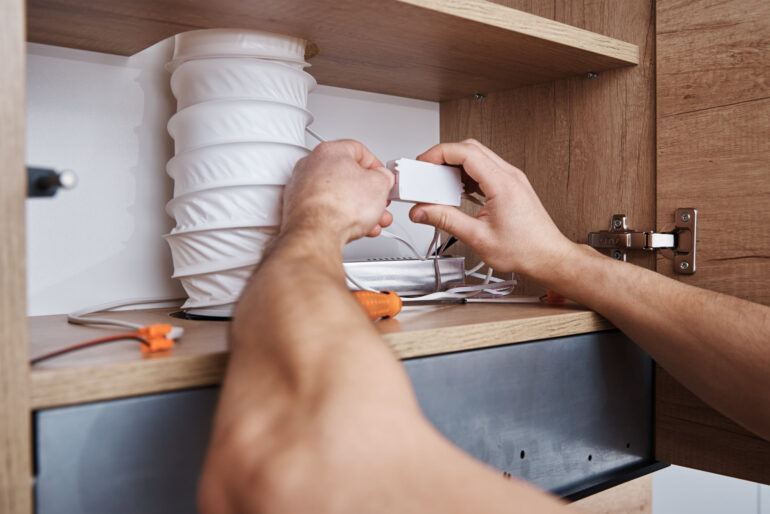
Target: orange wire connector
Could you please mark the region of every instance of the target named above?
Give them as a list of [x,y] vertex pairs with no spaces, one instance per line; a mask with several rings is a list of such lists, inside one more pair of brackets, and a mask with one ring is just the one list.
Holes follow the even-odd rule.
[[181,337],[181,331],[178,327],[175,334],[173,325],[167,324],[155,324],[142,327],[134,332],[116,334],[87,341],[53,351],[34,358],[30,360],[30,364],[36,364],[54,357],[82,349],[107,343],[125,340],[138,340],[141,344],[141,350],[143,354],[153,353],[170,349],[174,346],[174,337]]
[[141,346],[142,353],[153,353],[159,351],[167,350],[173,348],[174,344],[174,339],[167,337],[171,332],[173,327],[169,324],[155,324],[141,327],[136,334],[148,343]]

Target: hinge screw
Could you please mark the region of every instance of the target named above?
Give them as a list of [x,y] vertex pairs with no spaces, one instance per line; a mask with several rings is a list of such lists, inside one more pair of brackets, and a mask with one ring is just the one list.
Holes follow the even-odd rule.
[[590,79],[595,79],[598,77],[598,73],[596,72],[588,72],[587,74],[587,78]]
[[691,215],[688,213],[683,213],[681,216],[681,220],[684,222],[688,222],[691,218]]
[[615,219],[613,223],[614,228],[618,229],[619,228],[622,226],[622,221],[619,219]]
[[689,263],[685,261],[684,261],[680,263],[680,269],[685,270],[689,268]]
[[485,95],[481,93],[475,93],[474,96],[475,99],[481,101],[479,100],[483,100],[485,97]]
[[613,257],[617,260],[622,260],[622,252],[619,250],[615,250],[613,253]]

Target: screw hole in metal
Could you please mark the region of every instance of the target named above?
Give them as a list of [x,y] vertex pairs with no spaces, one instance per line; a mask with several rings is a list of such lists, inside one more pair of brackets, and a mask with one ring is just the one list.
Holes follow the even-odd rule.
[[588,456],[588,461],[592,461],[592,456],[590,453]]
[[522,460],[525,459],[525,455],[526,455],[524,450],[523,449],[520,453],[520,457]]

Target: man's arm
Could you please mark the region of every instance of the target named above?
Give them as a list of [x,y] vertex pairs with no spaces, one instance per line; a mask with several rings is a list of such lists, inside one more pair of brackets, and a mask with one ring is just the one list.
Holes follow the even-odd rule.
[[542,282],[580,303],[590,306],[613,322],[683,384],[716,409],[762,437],[770,440],[770,308],[723,294],[690,286],[642,268],[608,258],[581,244],[575,248],[570,261],[576,268],[562,267],[556,275],[540,277]]
[[486,195],[488,201],[475,219],[456,209],[443,206],[418,205],[410,212],[414,221],[438,226],[457,236],[495,269],[520,272],[563,295],[597,311],[615,324],[683,384],[712,406],[745,427],[766,439],[770,439],[770,308],[733,297],[686,285],[645,269],[606,257],[586,246],[570,242],[556,228],[523,173],[477,142],[470,141],[438,145],[421,156],[422,160],[437,163],[461,164]]
[[200,487],[200,504],[203,512],[342,512],[545,512],[562,509],[559,501],[521,482],[508,479],[463,453],[437,432],[422,416],[405,372],[345,286],[341,249],[348,240],[377,232],[391,220],[384,212],[392,178],[361,145],[347,142],[324,145],[299,164],[286,190],[283,230],[245,290],[236,310],[231,329],[231,354]]

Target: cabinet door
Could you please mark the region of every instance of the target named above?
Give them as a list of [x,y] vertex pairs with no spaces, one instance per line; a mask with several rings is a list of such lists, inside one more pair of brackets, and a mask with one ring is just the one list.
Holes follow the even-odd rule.
[[[693,207],[699,210],[697,272],[690,276],[673,275],[671,261],[658,257],[657,271],[688,283],[768,305],[770,301],[770,163],[770,4],[767,0],[735,0],[723,3],[704,0],[657,0],[656,11],[657,83],[657,227],[670,225],[677,207]],[[663,461],[770,484],[770,443],[745,430],[711,409],[659,368],[656,383],[656,457]]]

